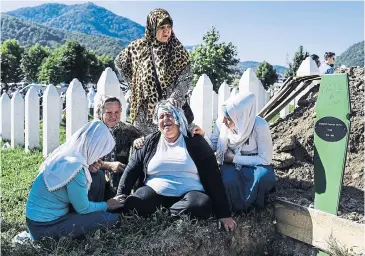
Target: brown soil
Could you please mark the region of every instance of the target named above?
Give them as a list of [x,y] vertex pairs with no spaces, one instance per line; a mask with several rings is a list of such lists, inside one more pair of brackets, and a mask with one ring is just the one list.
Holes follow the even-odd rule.
[[[313,207],[314,195],[313,151],[314,139],[315,103],[318,95],[319,85],[315,87],[300,100],[295,111],[283,119],[279,119],[272,124],[271,128],[274,146],[274,164],[278,180],[277,193],[278,197],[309,207]],[[364,68],[353,68],[337,69],[335,73],[347,73],[349,76],[352,115],[351,120],[351,130],[345,171],[338,215],[345,218],[361,223],[365,223],[364,212],[364,104]]]

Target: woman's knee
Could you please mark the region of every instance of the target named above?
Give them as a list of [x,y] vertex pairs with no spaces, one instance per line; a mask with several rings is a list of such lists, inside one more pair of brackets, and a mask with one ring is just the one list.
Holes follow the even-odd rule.
[[261,184],[268,187],[271,187],[275,186],[276,182],[275,174],[272,168],[262,168],[260,172],[260,186]]
[[185,195],[183,200],[185,201],[185,208],[184,213],[189,214],[193,217],[202,218],[207,218],[211,215],[212,211],[212,202],[209,196],[206,194],[202,192],[198,191],[190,191]]

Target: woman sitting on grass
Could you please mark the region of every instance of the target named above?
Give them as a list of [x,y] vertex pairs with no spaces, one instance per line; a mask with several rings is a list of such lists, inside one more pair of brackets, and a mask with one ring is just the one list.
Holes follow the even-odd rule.
[[[153,133],[145,139],[143,147],[135,152],[131,157],[130,161],[124,172],[120,181],[117,195],[126,196],[124,211],[136,210],[139,215],[147,216],[155,212],[161,206],[168,208],[173,216],[178,216],[182,214],[188,214],[192,217],[203,218],[208,218],[213,211],[227,231],[235,229],[236,223],[231,217],[223,185],[215,157],[207,142],[200,136],[191,137],[187,132],[187,122],[182,109],[176,107],[166,100],[162,100],[156,107],[154,114],[154,123],[158,125],[160,131]],[[137,180],[141,182],[134,194],[130,195],[131,191]]]
[[27,226],[31,235],[34,240],[39,240],[45,237],[57,238],[69,235],[76,237],[98,229],[104,229],[109,228],[116,224],[119,220],[119,215],[106,212],[121,207],[121,200],[117,197],[113,198],[105,202],[94,202],[88,198],[98,197],[93,190],[89,191],[92,179],[88,169],[89,165],[110,152],[113,148],[115,144],[113,137],[106,126],[101,121],[94,121],[86,124],[72,135],[66,142],[55,150],[42,164],[39,169],[40,173],[35,180],[32,185],[26,205],[26,220]]
[[120,179],[125,168],[128,162],[130,151],[134,140],[143,135],[138,129],[133,126],[120,121],[121,113],[121,104],[118,98],[106,95],[101,95],[98,105],[96,108],[96,118],[104,123],[108,128],[116,143],[113,149],[101,159],[89,166],[93,182],[91,185],[91,189],[99,196],[97,200],[108,200],[116,195]]
[[209,139],[200,127],[196,126],[192,127],[192,133],[204,136],[212,148],[216,153],[217,160],[221,167],[222,177],[229,203],[231,212],[247,210],[252,204],[263,208],[265,196],[274,188],[276,181],[274,171],[271,165],[273,148],[270,130],[268,123],[260,117],[256,116],[256,99],[254,94],[248,94],[240,93],[226,100],[222,107],[222,117],[216,121],[213,133]]

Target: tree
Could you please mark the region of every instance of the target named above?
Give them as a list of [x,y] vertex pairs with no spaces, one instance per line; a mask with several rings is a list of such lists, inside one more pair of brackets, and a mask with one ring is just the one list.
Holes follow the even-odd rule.
[[303,46],[299,46],[299,48],[297,52],[295,54],[293,58],[293,62],[292,63],[288,63],[289,67],[285,74],[285,76],[296,76],[296,73],[300,66],[302,62],[305,58],[309,56],[309,52],[304,52],[303,50]]
[[22,81],[23,76],[21,68],[20,69],[21,60],[24,50],[24,48],[19,44],[17,40],[13,39],[8,39],[1,44],[1,81],[6,84],[9,83],[14,83]]
[[190,56],[194,77],[193,84],[195,85],[197,81],[202,74],[207,74],[213,84],[214,91],[218,92],[219,86],[225,81],[230,84],[233,81],[236,70],[236,66],[239,61],[236,57],[237,57],[237,48],[231,43],[223,43],[225,42],[218,43],[220,36],[218,31],[212,26],[212,29],[206,33],[203,37],[203,43],[199,45],[196,49],[191,52]]
[[21,68],[23,72],[26,81],[29,82],[34,82],[38,81],[38,74],[41,69],[41,66],[44,59],[49,56],[51,52],[49,48],[48,47],[44,47],[37,43],[32,47],[28,49],[29,50],[25,52],[21,61]]
[[101,75],[104,70],[104,67],[102,61],[101,62],[99,58],[93,51],[89,51],[87,52],[88,70],[88,76],[87,78],[88,82],[95,83],[97,83]]
[[69,83],[76,77],[80,82],[84,84],[89,81],[89,65],[88,54],[87,50],[76,41],[67,41],[65,44],[55,50],[50,56],[46,58],[42,65],[41,70],[38,75],[38,79],[43,82],[57,84],[62,82]]
[[39,82],[45,83],[47,84],[51,83],[56,85],[62,82],[63,82],[63,68],[61,65],[61,55],[60,48],[54,50],[51,55],[44,59],[37,77]]
[[275,69],[274,69],[272,65],[265,61],[261,63],[260,63],[257,68],[256,71],[256,75],[260,80],[262,83],[265,90],[269,89],[271,85],[275,83],[278,77],[278,76]]

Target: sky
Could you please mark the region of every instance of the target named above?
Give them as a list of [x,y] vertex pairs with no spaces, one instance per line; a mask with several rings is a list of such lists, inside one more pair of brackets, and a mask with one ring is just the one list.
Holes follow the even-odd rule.
[[166,9],[174,21],[174,30],[177,37],[184,45],[196,45],[202,42],[203,35],[213,26],[219,31],[221,42],[231,42],[237,47],[238,56],[241,61],[256,61],[261,62],[265,60],[274,65],[286,66],[301,44],[307,52],[318,54],[323,61],[323,56],[326,51],[331,51],[339,55],[353,44],[364,40],[364,1],[353,2],[345,1],[325,1],[321,2],[307,1],[254,1],[204,1],[198,2],[184,1],[43,1],[1,1],[1,13],[24,7],[36,6],[45,3],[79,4],[90,2],[105,8],[116,14],[130,19],[144,26],[146,22],[146,17],[151,10],[158,7]]

